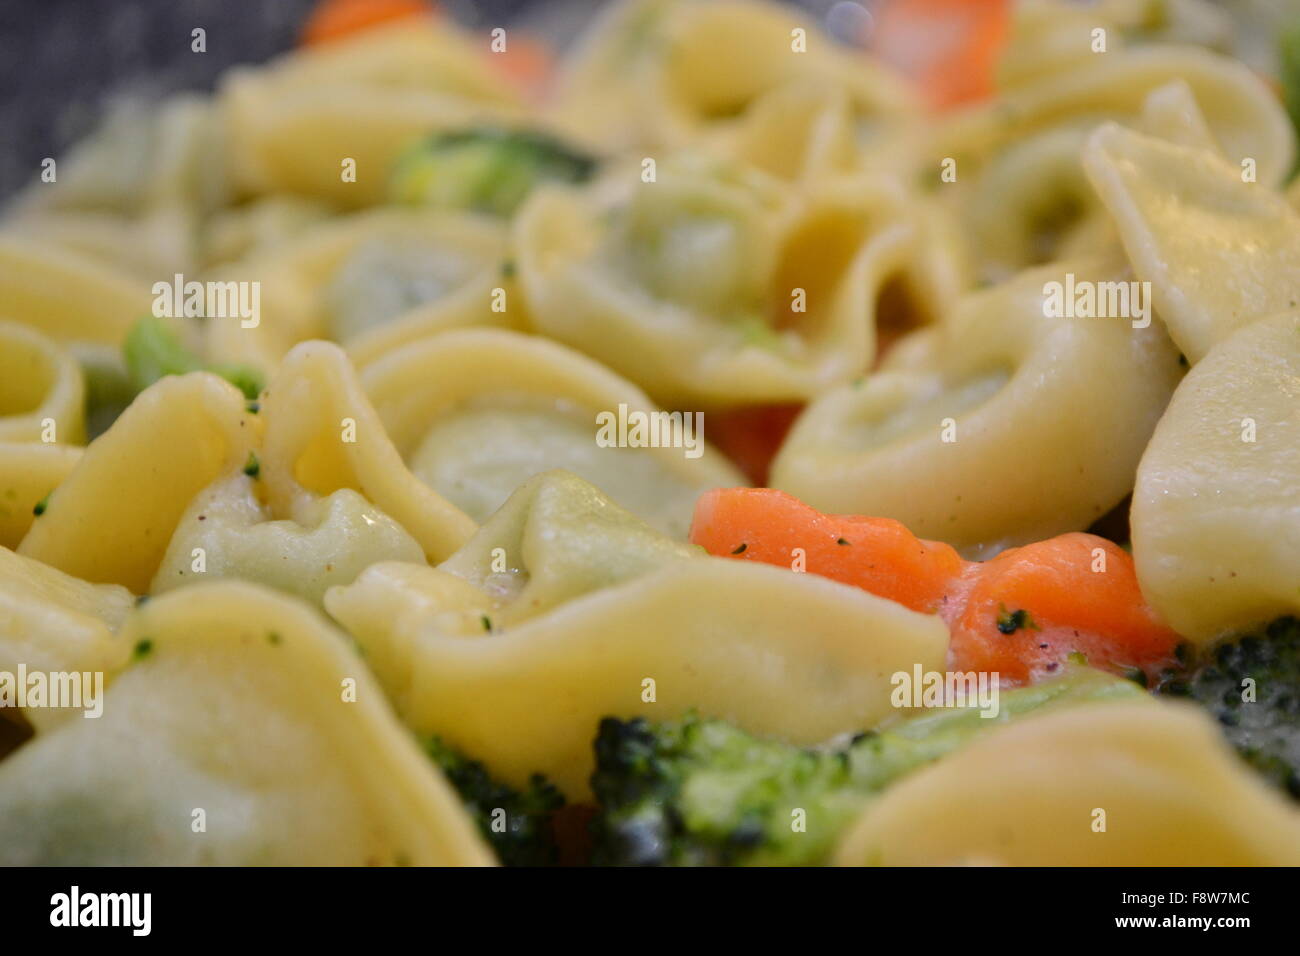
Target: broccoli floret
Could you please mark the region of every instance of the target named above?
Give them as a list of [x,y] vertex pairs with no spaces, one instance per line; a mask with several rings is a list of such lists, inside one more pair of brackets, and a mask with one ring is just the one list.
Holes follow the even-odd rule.
[[723,721],[691,714],[677,721],[654,724],[642,719],[603,719],[595,743],[596,768],[591,783],[600,811],[592,823],[594,864],[603,865],[816,865],[826,861],[837,838],[873,795],[899,777],[950,752],[1012,719],[1047,707],[1117,698],[1139,697],[1144,692],[1132,682],[1085,668],[1076,668],[1051,681],[1001,693],[998,716],[985,719],[975,707],[937,710],[907,719],[881,732],[867,732],[835,745],[810,749],[758,738]]
[[399,203],[475,210],[501,216],[512,215],[532,189],[543,182],[579,183],[588,180],[596,168],[595,158],[577,152],[559,140],[540,132],[483,127],[434,135],[407,152],[397,163],[390,184],[390,199]]
[[251,367],[232,363],[205,364],[200,357],[186,347],[174,328],[164,319],[153,316],[146,316],[136,321],[128,333],[123,345],[123,354],[130,382],[136,392],[142,391],[164,376],[184,374],[195,371],[206,370],[218,375],[240,389],[248,399],[255,399],[264,386],[261,374]]
[[542,774],[533,774],[526,789],[520,791],[493,780],[481,763],[467,758],[435,736],[424,742],[425,750],[457,791],[480,830],[506,866],[542,866],[556,864],[558,851],[551,819],[554,812],[564,805],[564,796]]
[[1250,633],[1214,648],[1180,668],[1163,672],[1154,690],[1159,694],[1188,697],[1203,706],[1217,719],[1227,739],[1242,757],[1268,780],[1300,801],[1300,620],[1290,616],[1278,618],[1260,632]]

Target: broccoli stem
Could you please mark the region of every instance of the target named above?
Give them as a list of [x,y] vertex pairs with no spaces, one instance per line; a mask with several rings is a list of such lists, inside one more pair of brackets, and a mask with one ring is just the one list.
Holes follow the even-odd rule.
[[602,721],[595,744],[596,768],[591,784],[601,810],[592,823],[595,863],[606,865],[815,865],[825,862],[840,834],[874,795],[900,777],[963,746],[1007,722],[1052,707],[1138,696],[1144,692],[1134,683],[1088,668],[1073,668],[1060,678],[1000,694],[998,716],[986,719],[973,707],[938,710],[907,718],[890,727],[857,735],[850,741],[812,749],[758,738],[721,721],[690,714],[678,721],[652,724],[643,719]]

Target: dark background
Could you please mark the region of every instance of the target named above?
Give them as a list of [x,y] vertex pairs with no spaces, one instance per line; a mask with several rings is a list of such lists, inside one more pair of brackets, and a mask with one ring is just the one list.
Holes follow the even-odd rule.
[[[182,89],[209,90],[220,73],[233,64],[259,62],[290,48],[315,0],[0,0],[0,198],[9,196],[37,174],[43,157],[60,157],[68,146],[94,129],[105,97],[117,92],[158,93]],[[441,0],[440,6],[464,25],[484,27],[511,24],[525,9],[537,7],[528,0]],[[549,4],[556,9],[554,24],[574,23],[574,32],[605,0],[563,0]],[[191,31],[198,26],[206,30],[207,53],[191,52]]]

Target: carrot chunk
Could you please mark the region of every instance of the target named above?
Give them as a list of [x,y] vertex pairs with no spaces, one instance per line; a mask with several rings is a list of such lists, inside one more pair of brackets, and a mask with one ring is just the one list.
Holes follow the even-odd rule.
[[949,583],[960,574],[963,563],[956,551],[946,544],[921,540],[893,519],[824,515],[785,493],[774,489],[716,489],[705,493],[697,503],[690,540],[714,554],[790,567],[850,584],[922,612],[934,612],[941,606]]
[[1008,0],[889,0],[879,8],[871,44],[872,50],[916,79],[932,106],[943,109],[985,98],[993,92],[995,67],[1009,33],[1011,7]]
[[1083,533],[1071,533],[1009,550],[971,569],[972,584],[964,599],[961,611],[948,620],[951,632],[950,659],[955,670],[997,671],[1016,683],[1051,675],[1072,654],[1083,654],[1090,666],[1120,672],[1137,668],[1150,671],[1170,662],[1179,637],[1158,620],[1139,592],[1133,560],[1123,549],[1103,538]]
[[926,613],[938,613],[950,628],[949,666],[958,671],[997,672],[1008,685],[1030,682],[1053,674],[1073,655],[1082,654],[1091,666],[1122,673],[1138,669],[1150,674],[1172,662],[1179,637],[1159,620],[1140,594],[1132,557],[1110,541],[1090,534],[1072,533],[1006,551],[987,562],[965,562],[949,544],[919,539],[900,523],[888,518],[824,515],[782,491],[759,488],[732,488],[707,491],[697,503],[689,539],[713,555],[763,562],[828,577]]
[[312,46],[341,39],[371,27],[408,17],[432,15],[436,9],[435,5],[427,0],[322,0],[313,9],[304,24],[301,36],[301,45]]

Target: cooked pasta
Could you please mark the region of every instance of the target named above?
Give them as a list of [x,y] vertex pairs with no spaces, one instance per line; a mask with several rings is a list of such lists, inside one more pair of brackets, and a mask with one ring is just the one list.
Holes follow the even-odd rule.
[[546,45],[521,28],[468,27],[420,4],[322,0],[296,49],[224,72],[211,92],[122,99],[69,155],[48,159],[0,218],[0,865],[394,865],[1257,865],[1300,864],[1300,200],[1293,109],[1300,101],[1300,38],[1273,63],[1241,36],[1240,16],[1206,0],[1022,0],[916,33],[927,3],[836,4],[828,17],[772,0],[617,0],[551,64]]

